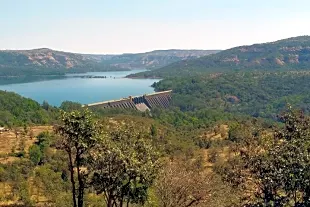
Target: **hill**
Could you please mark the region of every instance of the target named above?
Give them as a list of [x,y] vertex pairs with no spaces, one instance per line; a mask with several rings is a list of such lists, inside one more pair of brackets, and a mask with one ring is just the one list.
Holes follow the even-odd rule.
[[214,53],[218,51],[186,50],[178,50],[156,51],[146,53],[136,54],[108,55],[99,55],[81,54],[57,51],[46,48],[39,48],[41,49],[25,50],[0,50],[0,76],[10,76],[33,75],[63,75],[67,73],[89,72],[96,71],[126,70],[137,69],[145,69],[143,68],[152,69],[162,67],[175,62],[186,59],[191,59]]
[[172,104],[178,107],[183,111],[195,112],[199,118],[203,115],[203,110],[215,109],[217,112],[222,111],[230,113],[235,115],[240,114],[277,120],[277,115],[286,110],[287,104],[289,104],[295,108],[302,109],[306,114],[310,114],[310,97],[309,93],[310,81],[310,71],[290,71],[286,72],[244,72],[224,73],[215,75],[211,74],[202,74],[198,76],[186,77],[173,77],[167,78],[153,85],[157,91],[173,89],[173,99]]
[[4,50],[0,51],[0,76],[9,76],[32,75],[62,75],[69,72],[79,72],[98,71],[115,70],[118,68],[111,67],[106,65],[100,64],[91,59],[89,59],[80,54],[71,53],[53,50],[45,48],[29,50]]
[[84,55],[85,57],[96,60],[103,63],[120,68],[129,69],[151,69],[149,70],[155,69],[166,66],[172,63],[184,60],[188,60],[193,59],[212,54],[219,52],[219,50],[157,50],[149,52],[133,54],[111,55]]
[[11,92],[1,91],[0,89],[0,127],[3,126],[11,127],[14,126],[21,126],[26,123],[29,124],[45,124],[49,123],[54,120],[56,116],[57,110],[45,103],[45,108],[35,101],[21,96],[15,93]]
[[248,46],[241,46],[226,50],[212,55],[190,60],[185,60],[171,64],[158,70],[154,71],[142,73],[131,76],[132,77],[162,77],[182,75],[186,76],[194,73],[205,72],[217,72],[237,70],[293,70],[308,70],[310,67],[310,36],[299,36],[268,43],[260,44],[256,44]]

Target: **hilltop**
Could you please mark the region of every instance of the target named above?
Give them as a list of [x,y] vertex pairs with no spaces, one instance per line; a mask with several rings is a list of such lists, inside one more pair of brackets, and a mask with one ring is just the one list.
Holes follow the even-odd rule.
[[0,50],[0,76],[40,75],[62,75],[66,73],[101,71],[122,70],[140,69],[144,68],[149,69],[159,68],[178,61],[187,59],[191,59],[218,52],[216,51],[190,50],[178,50],[156,51],[146,53],[134,54],[110,55],[99,55],[81,54],[59,51],[46,48],[38,48],[40,49],[26,50]]
[[0,76],[9,76],[32,75],[64,75],[65,73],[82,72],[96,71],[119,70],[117,68],[102,64],[98,63],[91,59],[89,59],[80,54],[58,51],[53,50],[46,48],[39,48],[41,49],[25,50],[4,50],[0,51]]
[[171,64],[158,70],[134,75],[137,77],[161,77],[181,75],[188,75],[199,72],[219,72],[241,70],[249,71],[250,70],[308,70],[310,67],[310,36],[299,36],[268,43],[260,44],[256,44],[248,46],[241,46],[226,50],[220,52],[212,55],[190,60],[185,60]]
[[84,56],[95,60],[100,61],[115,67],[127,69],[151,69],[149,70],[160,68],[168,65],[175,62],[186,60],[194,59],[212,54],[219,52],[219,50],[179,50],[173,49],[171,50],[157,50],[149,52],[143,53],[135,53],[137,54],[132,53],[119,55],[88,55]]

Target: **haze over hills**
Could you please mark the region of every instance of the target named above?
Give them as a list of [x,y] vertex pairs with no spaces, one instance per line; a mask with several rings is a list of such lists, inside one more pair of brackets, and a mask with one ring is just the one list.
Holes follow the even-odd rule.
[[143,53],[136,53],[138,54],[131,53],[119,55],[84,55],[85,57],[99,61],[107,63],[112,66],[127,69],[139,69],[143,68],[150,69],[156,69],[170,64],[176,62],[183,60],[195,59],[200,57],[205,56],[219,52],[219,50],[177,50],[173,49],[171,50],[157,50],[149,52]]
[[306,70],[310,69],[310,36],[299,36],[268,43],[260,44],[256,44],[248,46],[241,46],[226,50],[220,52],[212,55],[203,57],[196,59],[185,60],[171,64],[158,70],[141,73],[131,76],[140,77],[160,77],[191,74],[197,72],[216,72],[238,70]]
[[80,72],[97,71],[116,70],[116,68],[101,64],[98,63],[79,54],[65,52],[52,50],[47,48],[39,48],[41,49],[25,50],[4,50],[0,51],[0,76],[9,76],[32,75],[62,75],[68,72]]
[[187,59],[191,59],[218,52],[215,50],[167,50],[136,54],[108,55],[93,55],[72,53],[52,50],[47,48],[39,48],[41,49],[25,50],[4,50],[0,51],[0,76],[36,75],[54,75],[75,72],[107,71],[110,70],[120,70],[139,69],[143,68],[152,69],[159,68],[178,61]]

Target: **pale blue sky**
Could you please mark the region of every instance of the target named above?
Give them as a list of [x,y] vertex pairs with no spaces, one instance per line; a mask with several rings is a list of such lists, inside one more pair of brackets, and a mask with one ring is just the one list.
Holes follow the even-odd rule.
[[299,35],[310,35],[310,0],[304,0],[177,0],[0,0],[0,49],[28,49],[42,47],[46,47],[59,50],[84,53],[112,53],[143,52],[158,49],[225,49],[236,46],[276,40]]

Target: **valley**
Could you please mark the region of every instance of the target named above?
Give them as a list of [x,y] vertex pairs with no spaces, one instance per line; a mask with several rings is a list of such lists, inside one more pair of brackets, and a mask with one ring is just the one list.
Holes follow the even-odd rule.
[[[0,135],[0,206],[74,206],[74,201],[86,206],[110,206],[114,202],[116,206],[176,207],[195,206],[220,207],[235,206],[308,206],[309,186],[305,181],[309,179],[310,88],[310,72],[308,68],[308,60],[310,40],[307,35],[269,43],[238,47],[211,54],[200,51],[175,52],[174,50],[152,52],[159,61],[145,60],[145,54],[131,54],[118,56],[84,55],[78,56],[84,61],[105,62],[110,67],[121,69],[145,68],[143,70],[125,71],[99,71],[67,74],[59,78],[8,84],[9,79],[0,86],[0,128],[5,129]],[[39,60],[41,67],[51,67],[50,63]],[[78,194],[83,191],[83,199]],[[179,58],[170,58],[171,54]],[[71,60],[73,65],[79,62]]]
[[48,1],[32,0],[0,1],[0,207],[310,207],[310,26],[310,1],[300,0],[291,1],[269,0],[252,1],[170,0],[145,1],[59,0]]

